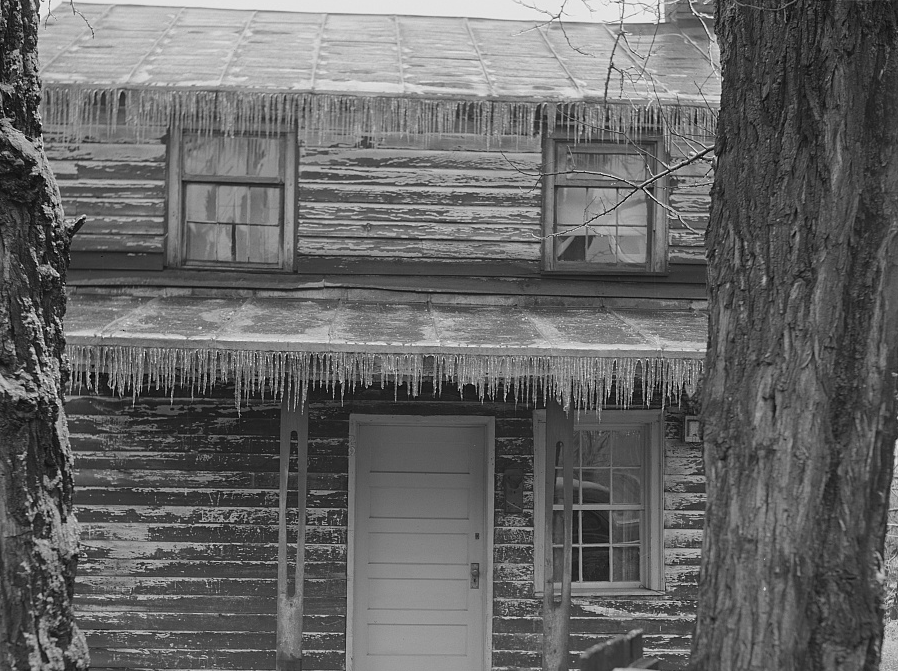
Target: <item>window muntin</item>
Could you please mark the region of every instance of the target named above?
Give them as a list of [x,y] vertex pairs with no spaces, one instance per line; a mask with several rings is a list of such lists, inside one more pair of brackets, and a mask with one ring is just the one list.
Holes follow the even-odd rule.
[[206,267],[289,268],[289,242],[285,225],[290,195],[290,161],[287,138],[280,136],[234,136],[182,133],[175,163],[178,170],[177,195],[179,205],[171,211],[178,216],[175,232],[177,244],[168,255],[176,265]]
[[[642,540],[645,535],[645,488],[646,440],[644,427],[605,429],[594,427],[577,427],[574,432],[573,461],[574,484],[572,564],[572,585],[581,586],[591,585],[609,587],[639,587],[642,583]],[[553,511],[553,543],[555,582],[561,582],[564,528],[563,523],[563,453],[556,453],[556,472]]]
[[551,142],[552,158],[547,177],[546,240],[544,247],[544,267],[548,270],[572,271],[633,272],[662,271],[665,267],[664,251],[666,247],[662,219],[658,214],[659,189],[654,183],[645,187],[645,191],[636,189],[634,185],[642,184],[654,173],[656,144],[566,142]]

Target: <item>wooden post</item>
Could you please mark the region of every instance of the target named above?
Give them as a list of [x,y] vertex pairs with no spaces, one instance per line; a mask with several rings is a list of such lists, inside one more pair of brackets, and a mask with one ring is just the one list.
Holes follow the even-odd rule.
[[[572,535],[573,471],[572,457],[573,453],[573,421],[555,401],[550,400],[547,404],[546,419],[546,434],[545,527],[545,572],[543,620],[544,624],[543,667],[546,671],[566,671],[568,667],[571,593]],[[556,465],[559,458],[563,459],[564,507],[564,536],[561,601],[555,603],[554,586],[553,515],[553,507],[556,479]]]
[[[302,671],[302,634],[304,559],[306,518],[308,414],[306,408],[294,406],[286,397],[282,405],[280,448],[279,537],[278,560],[277,637],[276,671]],[[288,572],[288,557],[289,543],[287,518],[291,457],[297,461],[297,530],[294,580],[291,590]]]

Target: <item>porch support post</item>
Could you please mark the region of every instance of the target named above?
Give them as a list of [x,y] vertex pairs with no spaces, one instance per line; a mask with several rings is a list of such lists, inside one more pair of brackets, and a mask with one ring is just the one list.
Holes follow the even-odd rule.
[[[304,408],[294,406],[285,396],[281,414],[278,575],[277,608],[277,644],[276,665],[277,671],[302,671],[302,634],[304,559],[306,518],[308,411]],[[289,541],[288,531],[289,489],[291,470],[291,461],[296,461],[296,518],[297,529],[294,573],[291,577],[288,571]]]
[[[567,415],[557,402],[549,400],[546,411],[545,488],[545,571],[543,620],[544,628],[543,655],[543,667],[545,671],[566,671],[568,667],[571,596],[573,474],[573,418]],[[560,460],[563,466],[562,472],[564,487],[563,501],[564,531],[563,543],[562,590],[560,602],[555,601],[553,534],[553,506],[556,482],[556,466]]]

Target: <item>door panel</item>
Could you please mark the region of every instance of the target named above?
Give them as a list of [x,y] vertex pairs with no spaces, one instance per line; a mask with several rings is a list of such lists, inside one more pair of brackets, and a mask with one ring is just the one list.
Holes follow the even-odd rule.
[[478,671],[483,668],[486,579],[482,577],[478,589],[471,586],[471,563],[478,563],[484,576],[486,569],[485,478],[485,427],[430,423],[423,416],[412,423],[359,423],[356,444],[356,488],[354,524],[353,667],[357,671]]

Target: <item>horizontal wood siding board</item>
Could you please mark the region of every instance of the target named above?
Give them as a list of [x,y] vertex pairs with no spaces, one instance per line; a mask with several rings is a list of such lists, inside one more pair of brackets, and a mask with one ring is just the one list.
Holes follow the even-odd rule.
[[377,168],[348,164],[330,164],[322,161],[317,165],[301,165],[299,180],[301,188],[320,188],[326,185],[338,187],[349,186],[382,186],[391,188],[456,187],[465,189],[478,188],[516,188],[527,191],[532,190],[539,192],[540,167],[538,161],[518,164],[518,169],[509,161],[503,168],[485,169],[467,165],[462,169],[450,169],[429,165],[422,167],[396,165],[395,160],[392,165],[383,165]]
[[[429,222],[471,224],[504,224],[508,225],[539,224],[539,208],[515,206],[495,206],[431,205],[377,204],[345,202],[339,203],[326,203],[301,201],[299,207],[300,231],[302,221],[319,219],[330,220],[340,220],[398,222]],[[148,206],[150,201],[144,201]]]
[[432,240],[416,239],[408,240],[357,238],[326,238],[300,237],[297,250],[300,266],[304,256],[327,255],[361,256],[368,257],[421,259],[428,258],[436,260],[451,258],[466,260],[474,258],[491,258],[507,260],[538,260],[540,252],[539,244],[525,242],[503,243],[474,240],[455,241],[451,240]]
[[117,179],[97,179],[67,180],[63,179],[58,181],[61,196],[64,202],[81,198],[141,199],[165,198],[165,182],[161,180],[157,181],[145,181]]
[[229,650],[201,649],[197,650],[143,649],[121,649],[97,647],[90,649],[91,660],[93,668],[106,666],[112,668],[146,668],[148,659],[152,660],[152,669],[207,669],[261,671],[275,668],[274,649],[258,650]]
[[207,558],[201,562],[191,559],[108,559],[104,558],[94,559],[89,558],[79,562],[78,572],[79,576],[110,576],[123,575],[153,577],[207,577],[212,574],[221,577],[246,578],[269,578],[277,569],[275,561],[220,561]]
[[89,270],[100,268],[107,270],[138,271],[142,270],[159,271],[163,270],[163,253],[132,253],[82,252],[72,251],[69,269],[74,270],[82,269]]
[[75,239],[82,235],[163,235],[165,231],[165,221],[163,217],[99,217],[91,216],[85,222]]
[[164,216],[164,198],[124,198],[120,197],[112,198],[81,198],[70,198],[63,201],[63,205],[67,216],[71,217],[83,215],[89,216],[93,215],[100,216],[151,216],[155,217]]
[[429,222],[359,222],[350,220],[340,221],[322,221],[309,219],[302,222],[298,229],[301,237],[355,238],[372,240],[382,238],[413,240],[422,239],[425,243],[440,240],[477,241],[489,241],[515,243],[526,242],[539,246],[540,229],[536,226],[523,224],[449,224]]
[[87,452],[140,449],[145,446],[158,451],[208,453],[226,449],[230,454],[243,453],[265,455],[276,453],[278,439],[274,437],[231,435],[208,435],[200,436],[193,434],[167,434],[152,432],[138,434],[124,433],[91,434],[83,432],[72,432],[72,436],[77,439],[78,450]]
[[71,246],[72,251],[77,252],[130,254],[134,253],[141,254],[162,254],[164,250],[164,236],[160,235],[133,234],[121,235],[99,235],[80,232],[73,238]]
[[145,143],[84,142],[76,144],[56,143],[51,136],[47,142],[45,152],[53,167],[57,161],[97,161],[115,164],[144,163],[164,165],[166,157],[166,146],[161,142]]
[[[215,618],[210,618],[204,613],[157,612],[137,611],[103,611],[83,610],[78,613],[78,625],[83,630],[117,630],[136,631],[145,630],[157,632],[196,631],[256,632],[264,634],[276,630],[275,614],[236,613],[221,613]],[[304,619],[304,623],[312,621]]]
[[538,172],[541,166],[541,154],[537,152],[491,151],[469,151],[423,149],[387,150],[380,148],[370,149],[350,147],[326,147],[308,146],[303,148],[300,160],[302,170],[321,167],[334,168],[350,168],[363,170],[400,169],[415,171],[442,170],[466,172],[471,171],[483,171],[489,173],[508,171]]
[[[299,193],[301,210],[310,203],[351,203],[358,204],[411,206],[500,207],[514,208],[529,207],[538,212],[541,200],[541,194],[538,188],[516,188],[395,186],[370,186],[346,185],[339,183],[312,184],[300,182]],[[528,212],[526,218],[532,219],[533,214]]]
[[240,471],[276,471],[279,466],[277,455],[246,452],[228,453],[224,454],[206,451],[200,452],[160,452],[129,450],[119,451],[75,451],[75,467],[81,469],[95,469],[110,470],[119,468],[160,470],[169,469],[183,470]]
[[147,160],[143,161],[126,159],[122,160],[86,160],[64,159],[51,160],[51,167],[62,189],[64,182],[71,180],[107,180],[118,179],[155,181],[164,180],[165,174],[165,165],[164,158],[156,160]]

